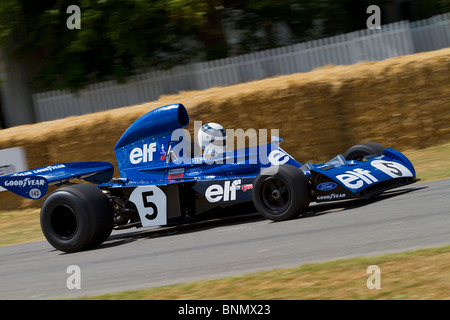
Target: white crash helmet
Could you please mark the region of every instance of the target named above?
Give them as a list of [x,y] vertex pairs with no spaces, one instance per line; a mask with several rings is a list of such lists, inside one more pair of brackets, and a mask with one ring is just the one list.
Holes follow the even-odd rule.
[[224,128],[219,124],[211,122],[203,125],[199,130],[198,135],[198,142],[200,146],[205,152],[205,154],[211,154],[211,155],[220,153],[224,153],[226,150],[226,132]]

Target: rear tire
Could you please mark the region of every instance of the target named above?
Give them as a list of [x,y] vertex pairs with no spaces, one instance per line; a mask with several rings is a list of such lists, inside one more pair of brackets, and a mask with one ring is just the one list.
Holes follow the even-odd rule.
[[369,142],[365,143],[362,143],[354,146],[348,149],[343,155],[346,160],[356,160],[361,161],[366,156],[376,154],[383,154],[385,147],[380,144],[373,142]]
[[49,243],[55,248],[64,252],[74,252],[98,246],[106,240],[112,232],[113,224],[113,209],[108,199],[99,188],[92,185],[82,184],[61,188],[50,194],[44,202],[41,211],[41,227],[44,235]]
[[252,193],[253,201],[256,208],[264,217],[273,221],[283,221],[297,217],[301,211],[305,209],[309,206],[311,194],[309,180],[299,168],[289,165],[282,165],[278,167],[270,167],[263,170],[255,180]]

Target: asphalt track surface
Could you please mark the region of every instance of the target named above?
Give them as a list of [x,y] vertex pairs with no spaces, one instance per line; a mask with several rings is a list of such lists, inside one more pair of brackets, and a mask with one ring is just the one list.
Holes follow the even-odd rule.
[[[100,247],[94,250],[70,254],[65,254],[55,250],[45,241],[0,248],[0,299],[37,299],[68,298],[152,287],[196,280],[243,274],[258,271],[357,256],[368,256],[450,244],[450,179],[414,184],[393,190],[370,200],[356,200],[322,204],[311,203],[308,213],[294,220],[276,223],[263,219],[257,214],[200,223],[188,226],[166,228],[138,229],[116,232]],[[77,265],[80,271],[81,289],[68,289],[67,280],[72,274],[67,272],[70,265]]]

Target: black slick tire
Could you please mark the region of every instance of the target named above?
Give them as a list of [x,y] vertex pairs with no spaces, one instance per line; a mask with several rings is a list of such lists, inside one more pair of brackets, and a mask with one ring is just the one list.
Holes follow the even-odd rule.
[[50,194],[42,205],[40,218],[42,231],[48,242],[55,248],[64,252],[75,252],[98,246],[106,240],[111,233],[113,226],[113,209],[108,199],[99,188],[88,184],[80,184],[59,189]]
[[346,160],[356,160],[361,161],[366,156],[377,154],[383,154],[385,147],[380,144],[373,142],[365,142],[367,143],[363,143],[353,146],[346,151],[343,155]]
[[263,215],[264,217],[273,221],[282,221],[291,219],[297,217],[301,211],[305,209],[309,206],[311,194],[309,180],[299,168],[289,165],[282,165],[264,169],[256,178],[254,184],[252,194],[254,204],[259,213]]

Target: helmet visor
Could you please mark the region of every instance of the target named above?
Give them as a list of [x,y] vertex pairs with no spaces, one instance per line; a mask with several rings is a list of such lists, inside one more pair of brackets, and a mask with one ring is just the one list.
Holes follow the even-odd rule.
[[213,137],[215,136],[211,137],[211,141],[210,142],[215,146],[221,147],[225,147],[226,145],[226,137]]

